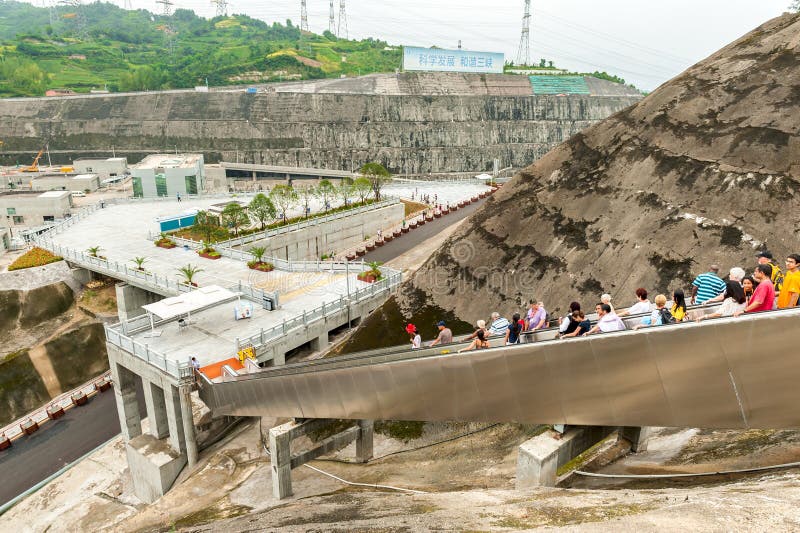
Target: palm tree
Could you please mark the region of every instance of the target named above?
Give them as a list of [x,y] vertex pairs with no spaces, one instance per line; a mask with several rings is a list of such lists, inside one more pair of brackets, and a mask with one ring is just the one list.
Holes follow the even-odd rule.
[[137,270],[143,271],[144,270],[143,265],[146,261],[146,257],[134,257],[132,260],[136,265]]
[[183,275],[185,283],[188,285],[193,285],[193,280],[196,274],[204,270],[194,265],[188,264],[185,266],[177,269],[179,273]]
[[367,264],[370,268],[370,272],[371,272],[377,277],[375,278],[380,278],[382,274],[380,268],[379,268],[382,263],[377,261],[371,261],[373,262],[368,262]]
[[254,258],[257,263],[261,263],[263,257],[266,252],[266,248],[264,247],[254,247],[249,250],[249,252]]
[[101,249],[101,247],[99,246],[94,246],[87,249],[87,250],[92,257],[98,257],[98,253]]

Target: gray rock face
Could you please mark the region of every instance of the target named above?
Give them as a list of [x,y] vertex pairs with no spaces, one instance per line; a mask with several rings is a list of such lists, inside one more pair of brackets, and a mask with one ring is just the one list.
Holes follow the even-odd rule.
[[398,304],[412,316],[421,291],[425,293],[427,302],[471,322],[496,310],[508,314],[517,310],[530,298],[543,300],[548,311],[563,311],[573,299],[592,309],[602,292],[611,292],[619,306],[633,304],[635,288],[646,287],[653,295],[680,287],[688,289],[693,277],[717,262],[727,278],[727,268],[740,265],[750,272],[756,263],[756,250],[767,246],[781,263],[786,255],[800,250],[800,16],[788,14],[768,22],[670,81],[638,104],[579,133],[516,176],[471,217],[417,273],[398,296]]
[[[299,85],[296,92],[275,92],[250,95],[240,92],[199,93],[182,91],[120,95],[0,100],[0,121],[4,126],[4,158],[7,163],[37,152],[46,142],[58,162],[82,155],[107,155],[112,149],[134,161],[149,153],[174,149],[203,152],[209,162],[222,160],[350,170],[370,161],[379,161],[394,173],[467,172],[490,170],[496,157],[503,166],[523,167],[579,131],[641,100],[641,96],[625,87],[598,80],[596,95],[534,96],[526,76],[498,76],[493,85],[479,75],[444,76],[428,73],[400,78],[399,91],[375,89],[386,86],[389,79],[375,78],[357,84],[331,81],[321,87]],[[341,93],[348,89],[359,92],[362,85],[371,87],[366,94]],[[518,94],[522,88],[527,83],[527,94]]]

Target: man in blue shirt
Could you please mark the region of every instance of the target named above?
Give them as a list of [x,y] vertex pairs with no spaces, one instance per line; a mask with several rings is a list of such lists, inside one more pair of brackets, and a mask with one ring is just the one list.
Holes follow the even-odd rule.
[[726,286],[725,281],[718,276],[719,266],[713,263],[708,272],[699,275],[693,282],[691,304],[702,304],[711,299],[717,296],[725,290]]

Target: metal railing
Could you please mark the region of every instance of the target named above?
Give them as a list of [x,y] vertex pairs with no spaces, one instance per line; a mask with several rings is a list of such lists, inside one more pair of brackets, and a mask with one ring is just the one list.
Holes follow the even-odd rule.
[[160,369],[170,375],[180,379],[192,376],[192,369],[189,361],[181,362],[169,359],[163,354],[155,350],[150,349],[148,345],[137,341],[115,329],[117,327],[121,327],[121,324],[116,324],[112,326],[104,325],[107,342],[116,346],[128,353]]

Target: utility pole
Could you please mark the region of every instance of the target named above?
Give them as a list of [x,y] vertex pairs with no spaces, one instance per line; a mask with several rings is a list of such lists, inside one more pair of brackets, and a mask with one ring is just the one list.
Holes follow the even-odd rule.
[[329,0],[329,29],[328,27],[329,32],[335,34],[336,30],[335,17],[334,4],[334,0]]
[[522,28],[520,41],[517,56],[517,65],[530,65],[530,31],[531,9],[531,0],[525,0],[525,8],[522,23]]
[[309,31],[308,22],[307,4],[307,0],[301,0],[301,25],[300,29],[307,32]]
[[340,39],[343,35],[345,39],[349,39],[347,24],[346,8],[345,4],[346,4],[345,0],[340,0],[339,19],[337,35]]

